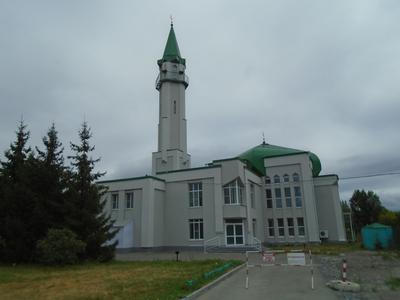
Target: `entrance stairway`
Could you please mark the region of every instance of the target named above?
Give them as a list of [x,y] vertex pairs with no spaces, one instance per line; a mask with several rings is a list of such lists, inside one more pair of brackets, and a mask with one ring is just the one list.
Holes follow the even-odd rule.
[[247,245],[245,246],[218,246],[207,249],[206,253],[244,253],[247,251],[259,251],[258,248],[252,245]]
[[249,243],[245,245],[234,245],[226,246],[225,243],[224,238],[219,236],[217,236],[204,242],[204,252],[207,253],[244,253],[247,251],[261,251],[262,249],[261,241],[254,237],[250,237],[250,243]]

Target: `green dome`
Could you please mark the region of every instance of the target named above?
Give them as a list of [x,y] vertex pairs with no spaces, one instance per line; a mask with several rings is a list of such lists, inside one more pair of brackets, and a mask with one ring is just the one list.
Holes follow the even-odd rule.
[[313,176],[318,176],[321,170],[321,163],[319,159],[315,154],[311,152],[278,146],[265,143],[259,145],[250,149],[243,153],[238,156],[239,159],[247,163],[248,167],[254,171],[265,176],[264,158],[276,157],[281,156],[292,155],[296,154],[307,153],[312,164],[312,170]]

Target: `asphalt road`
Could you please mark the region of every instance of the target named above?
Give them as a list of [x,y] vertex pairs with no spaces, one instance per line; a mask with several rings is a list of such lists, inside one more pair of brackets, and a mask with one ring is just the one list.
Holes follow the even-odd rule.
[[336,300],[340,298],[331,290],[325,286],[325,282],[316,268],[314,268],[314,290],[311,289],[311,277],[309,267],[287,266],[270,266],[268,267],[257,267],[249,268],[249,285],[248,289],[245,288],[246,276],[246,268],[241,269],[230,277],[221,282],[197,298],[203,300],[220,300],[224,299],[235,300],[254,300],[259,299],[284,300],[288,299],[327,300]]

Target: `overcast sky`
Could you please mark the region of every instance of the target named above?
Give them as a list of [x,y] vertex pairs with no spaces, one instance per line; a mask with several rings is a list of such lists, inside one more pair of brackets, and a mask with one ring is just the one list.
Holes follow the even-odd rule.
[[98,168],[107,172],[105,179],[138,176],[151,173],[151,153],[157,150],[158,93],[153,86],[158,73],[157,59],[161,58],[169,31],[169,15],[173,14],[175,30],[182,56],[186,58],[190,84],[186,92],[188,128],[188,150],[192,157],[192,166],[201,166],[213,160],[235,156],[260,143],[264,132],[268,143],[310,151],[318,155],[322,163],[322,174],[339,174],[341,199],[348,199],[354,189],[370,189],[377,192],[386,207],[400,210],[400,175],[379,176],[366,179],[345,179],[347,177],[400,171],[400,1],[264,1],[83,1],[34,1],[0,0],[0,159],[4,159],[3,153],[15,138],[15,131],[22,115],[31,133],[30,145],[39,145],[49,126],[54,122],[68,154],[69,141],[77,142],[77,133],[83,120],[87,120],[94,134],[92,141],[96,146],[96,155],[102,158]]

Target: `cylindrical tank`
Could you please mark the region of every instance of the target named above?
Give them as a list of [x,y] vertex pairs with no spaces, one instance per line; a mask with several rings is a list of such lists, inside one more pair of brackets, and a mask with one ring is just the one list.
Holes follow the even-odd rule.
[[362,236],[363,244],[364,248],[371,250],[375,250],[379,247],[385,249],[389,248],[392,243],[393,239],[393,232],[392,227],[377,223],[372,223],[374,224],[367,225],[362,228]]

